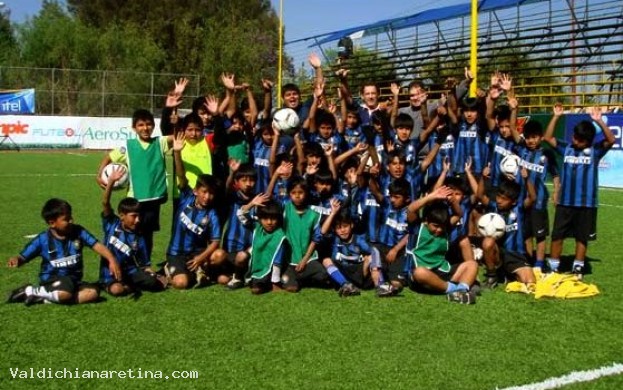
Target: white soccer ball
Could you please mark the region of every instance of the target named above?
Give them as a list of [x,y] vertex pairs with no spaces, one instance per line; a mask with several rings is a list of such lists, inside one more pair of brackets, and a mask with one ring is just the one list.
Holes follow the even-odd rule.
[[108,179],[112,174],[114,170],[122,169],[123,173],[120,179],[115,182],[113,186],[113,189],[117,190],[125,187],[128,183],[129,176],[127,167],[124,165],[115,163],[111,163],[106,165],[102,171],[101,175],[101,179],[106,186],[108,182]]
[[509,154],[502,159],[500,163],[500,170],[503,174],[515,176],[518,174],[520,165],[520,158],[513,154]]
[[504,218],[500,215],[496,213],[487,213],[480,217],[477,223],[478,230],[482,236],[487,237],[491,237],[495,239],[501,238],[505,233],[506,224]]
[[276,111],[273,116],[273,124],[281,131],[287,134],[291,134],[295,132],[299,125],[300,120],[298,115],[293,109],[289,108],[283,108]]

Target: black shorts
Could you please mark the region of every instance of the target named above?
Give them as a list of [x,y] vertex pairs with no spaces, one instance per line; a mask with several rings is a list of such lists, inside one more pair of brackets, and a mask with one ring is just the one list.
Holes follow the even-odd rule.
[[501,268],[508,274],[513,274],[519,269],[525,267],[531,267],[526,256],[516,252],[511,251],[507,251],[500,247],[500,252],[499,252]]
[[551,240],[560,240],[565,238],[572,237],[579,241],[586,242],[596,240],[597,208],[581,207],[574,207],[558,205],[556,208],[554,225]]
[[393,263],[388,263],[386,259],[388,252],[393,248],[386,245],[381,244],[377,244],[376,248],[379,250],[382,266],[383,264],[383,269],[389,281],[395,281],[406,282],[405,265],[405,248],[401,249],[398,253]]
[[456,272],[460,264],[452,264],[449,272],[445,272],[441,270],[438,268],[431,269],[429,270],[436,274],[439,278],[446,282],[450,281]]
[[160,200],[153,200],[140,202],[139,214],[140,218],[140,231],[144,234],[161,230],[160,229],[160,205],[167,200],[158,199]]
[[289,265],[284,271],[282,268],[282,280],[284,288],[292,288],[299,289],[302,287],[326,287],[330,286],[330,279],[328,274],[321,262],[318,260],[313,260],[308,262],[305,268],[302,272],[296,272],[295,265]]
[[547,209],[538,210],[530,208],[525,211],[523,228],[524,230],[524,238],[528,239],[529,238],[545,239],[549,234],[549,220],[548,213]]
[[365,276],[364,271],[365,271],[363,262],[356,263],[350,262],[335,262],[334,260],[334,264],[344,276],[347,280],[351,282],[355,285],[360,288],[367,289],[372,288],[374,285],[369,272]]
[[123,279],[121,282],[114,280],[104,284],[106,291],[109,291],[110,287],[115,283],[121,283],[126,286],[132,291],[136,290],[145,291],[160,291],[164,289],[163,285],[158,279],[155,274],[140,269],[135,272],[128,275],[124,275]]
[[258,279],[254,278],[251,279],[249,283],[250,288],[255,289],[259,289],[261,293],[262,292],[268,292],[272,290],[272,272],[269,272],[268,274],[263,277]]
[[194,274],[188,269],[186,263],[194,256],[188,255],[171,255],[167,254],[166,259],[167,257],[167,262],[166,266],[168,267],[169,274],[173,277],[179,275],[184,274],[190,277]]
[[51,291],[63,291],[68,292],[72,294],[77,294],[81,289],[91,288],[96,290],[99,295],[100,289],[98,283],[88,283],[80,281],[77,281],[68,276],[53,276],[45,282],[41,282],[40,285]]

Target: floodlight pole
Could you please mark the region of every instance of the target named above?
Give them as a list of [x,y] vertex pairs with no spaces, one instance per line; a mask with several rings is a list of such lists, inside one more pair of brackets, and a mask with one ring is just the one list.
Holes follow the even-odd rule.
[[478,0],[471,0],[471,20],[470,27],[471,31],[470,42],[470,68],[473,78],[473,79],[470,85],[469,92],[469,97],[476,97],[477,87],[477,50],[478,28]]
[[283,53],[283,0],[280,0],[279,19],[278,44],[278,63],[277,86],[277,108],[281,108],[282,102],[281,94],[282,82],[282,75]]

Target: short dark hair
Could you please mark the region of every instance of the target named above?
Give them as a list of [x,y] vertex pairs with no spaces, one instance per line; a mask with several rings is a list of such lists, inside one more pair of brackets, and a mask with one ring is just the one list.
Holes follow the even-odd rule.
[[413,129],[414,123],[413,118],[409,115],[405,113],[401,113],[395,118],[394,125],[394,129],[403,128]]
[[203,188],[207,189],[214,194],[218,191],[219,183],[218,179],[212,175],[206,174],[199,174],[196,179],[195,189]]
[[573,131],[573,135],[577,140],[582,141],[589,142],[587,143],[592,144],[596,134],[596,130],[592,122],[585,120],[583,120],[574,126]]
[[140,209],[140,205],[139,201],[135,198],[131,197],[127,197],[122,199],[119,203],[117,208],[117,212],[120,214],[134,213],[138,213]]
[[367,80],[369,81],[365,81],[361,86],[360,91],[362,94],[366,86],[367,87],[371,86],[375,88],[377,93],[381,92],[380,91],[379,86],[373,81]]
[[190,124],[194,124],[198,126],[201,130],[203,127],[203,122],[201,118],[196,113],[192,112],[191,112],[183,118],[182,123],[182,129],[186,129]]
[[42,209],[41,215],[45,222],[55,220],[59,217],[65,215],[71,215],[72,211],[71,205],[66,201],[62,199],[56,198],[52,198],[47,200]]
[[536,121],[529,121],[524,124],[523,129],[523,133],[524,137],[535,136],[543,136],[544,132],[543,128],[540,122]]
[[132,127],[135,127],[138,121],[142,120],[145,121],[149,121],[153,124],[155,123],[153,114],[148,110],[144,109],[138,109],[134,111],[132,118]]
[[515,181],[502,176],[501,179],[497,194],[498,195],[506,197],[514,201],[517,201],[521,192],[521,185]]
[[370,118],[370,122],[371,124],[375,123],[380,124],[383,128],[384,130],[388,128],[390,123],[389,117],[388,116],[385,112],[385,111],[380,110],[376,110],[371,114]]
[[445,227],[449,227],[450,216],[447,204],[443,201],[435,201],[424,208],[423,215],[423,219],[424,221],[441,225]]
[[443,184],[451,189],[454,189],[462,191],[464,195],[469,194],[470,190],[466,178],[463,176],[447,176]]
[[511,111],[509,106],[507,105],[501,105],[496,108],[495,116],[498,121],[509,120],[510,120],[511,115]]
[[329,125],[333,129],[337,128],[336,127],[336,123],[335,116],[332,114],[324,110],[318,110],[315,121],[316,123],[317,128],[318,127],[323,124]]
[[341,224],[349,224],[353,225],[354,221],[348,209],[342,209],[335,217],[333,225],[335,227]]
[[324,150],[320,144],[316,142],[309,142],[305,143],[303,148],[304,154],[304,156],[309,156],[322,157],[326,154],[324,154]]
[[310,193],[309,192],[309,188],[307,180],[304,177],[300,176],[296,176],[292,178],[292,179],[288,181],[287,188],[287,192],[290,193],[296,186],[301,187],[306,194]]
[[405,154],[402,150],[396,149],[393,150],[387,153],[387,159],[386,164],[388,165],[394,158],[398,158],[401,163],[405,165],[407,164],[407,158]]
[[195,98],[192,103],[192,112],[196,114],[198,113],[199,109],[202,109],[208,112],[206,105],[205,107],[206,100],[204,96],[200,96],[196,98]]
[[268,201],[262,206],[256,208],[256,215],[258,219],[275,218],[281,221],[283,215],[283,211],[280,204],[272,199]]
[[479,108],[479,99],[476,97],[467,97],[463,99],[462,98],[461,105],[463,109],[464,110],[473,111],[477,111]]
[[331,184],[332,186],[334,183],[334,179],[332,173],[327,169],[323,169],[321,168],[315,173],[313,177],[314,183],[318,182],[319,183]]
[[400,195],[406,198],[410,198],[410,183],[406,179],[402,178],[398,178],[391,182],[389,186],[389,195]]
[[409,83],[408,88],[409,90],[415,87],[421,88],[425,88],[420,80],[414,80]]
[[249,177],[255,180],[257,180],[257,172],[254,167],[251,163],[243,163],[245,164],[241,164],[236,172],[234,172],[233,179],[235,181],[239,180],[244,177]]
[[293,91],[297,92],[300,96],[300,91],[299,87],[295,84],[291,83],[288,83],[282,86],[282,91],[281,93],[282,97],[285,96],[286,92]]

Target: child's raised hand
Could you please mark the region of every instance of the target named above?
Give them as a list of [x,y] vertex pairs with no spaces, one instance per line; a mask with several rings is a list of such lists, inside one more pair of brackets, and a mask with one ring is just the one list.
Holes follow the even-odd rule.
[[217,113],[218,107],[218,100],[215,95],[206,95],[205,100],[204,107],[207,109],[210,114],[214,115]]
[[358,154],[361,153],[363,153],[368,150],[368,144],[364,142],[360,142],[355,146],[355,150],[356,149]]
[[553,108],[553,114],[555,117],[559,117],[563,115],[564,110],[562,104],[560,103],[556,103]]
[[240,160],[235,160],[237,159],[230,158],[228,161],[228,165],[230,169],[232,172],[236,172],[239,168],[241,164]]
[[494,100],[498,99],[501,94],[502,90],[500,88],[496,87],[491,87],[489,90],[489,97]]
[[496,72],[492,73],[490,80],[490,87],[495,88],[496,88],[499,86],[500,80],[500,74],[497,70]]
[[189,79],[181,77],[178,81],[175,81],[175,85],[173,93],[179,96],[181,96],[183,93],[189,81]]
[[286,177],[290,175],[291,175],[293,169],[293,165],[291,162],[283,161],[277,169],[275,170],[275,174],[276,174],[280,177]]
[[464,168],[464,169],[466,173],[470,173],[471,171],[472,166],[473,162],[471,156],[468,156],[465,163]]
[[309,175],[314,175],[319,170],[319,166],[316,164],[306,165],[306,174]]
[[334,99],[330,100],[328,104],[327,109],[331,114],[335,115],[337,112],[337,106],[333,100]]
[[518,106],[518,102],[517,98],[511,97],[509,98],[508,99],[508,105],[511,110],[517,110]]
[[490,178],[491,172],[491,163],[488,163],[486,167],[484,168],[482,172],[482,176],[486,178]]
[[325,144],[324,146],[323,144],[323,149],[326,156],[329,157],[332,155],[334,147],[333,148],[333,144]]
[[389,153],[393,151],[394,149],[394,145],[393,141],[389,140],[387,140],[385,144],[386,151]]
[[112,171],[108,177],[108,185],[112,186],[115,183],[126,173],[126,169],[125,166],[121,165],[115,165],[112,170]]
[[349,70],[341,68],[335,72],[335,75],[340,79],[346,79],[347,76],[349,72]]
[[267,79],[261,79],[262,87],[265,93],[266,92],[271,92],[274,84],[271,80]]
[[338,212],[339,211],[341,207],[341,203],[338,199],[334,198],[333,197],[330,201],[331,213],[334,214]]
[[185,135],[183,131],[179,131],[175,136],[173,143],[173,147],[172,147],[174,152],[179,152],[184,148],[185,144]]
[[270,198],[271,198],[269,194],[261,193],[260,193],[253,198],[249,204],[252,206],[257,207],[263,207],[266,202],[270,200]]
[[322,64],[320,57],[314,52],[311,52],[309,55],[308,60],[311,66],[315,69],[320,68]]
[[509,92],[512,86],[512,78],[507,74],[501,74],[499,80],[499,84],[500,88],[507,92]]
[[325,82],[323,81],[321,82],[315,84],[315,85],[313,94],[316,99],[320,98],[323,94],[324,92]]
[[232,91],[235,90],[235,75],[232,73],[227,73],[225,72],[221,74],[221,81],[225,87],[227,89]]
[[[451,167],[451,163],[450,158],[449,156],[445,156],[442,162],[442,168],[443,172],[447,173],[450,171]],[[466,164],[466,172],[467,170],[467,162]]]
[[165,103],[165,107],[170,108],[174,108],[179,106],[182,102],[181,96],[180,94],[176,94],[174,91],[170,91],[167,95],[167,97]]
[[391,83],[390,86],[390,90],[393,96],[398,96],[400,92],[400,88],[398,84],[396,83]]
[[378,176],[380,172],[380,169],[379,164],[374,164],[369,170],[370,175],[374,176]]
[[433,199],[442,200],[446,200],[452,193],[452,189],[446,186],[441,186],[432,192],[430,195]]
[[249,83],[243,83],[235,87],[235,89],[238,90],[248,91],[250,88],[250,87]]
[[602,113],[600,108],[598,107],[591,107],[589,112],[590,116],[593,121],[598,121],[602,120]]
[[470,67],[465,67],[464,70],[465,79],[469,81],[472,81],[474,78],[472,71],[468,68]]

